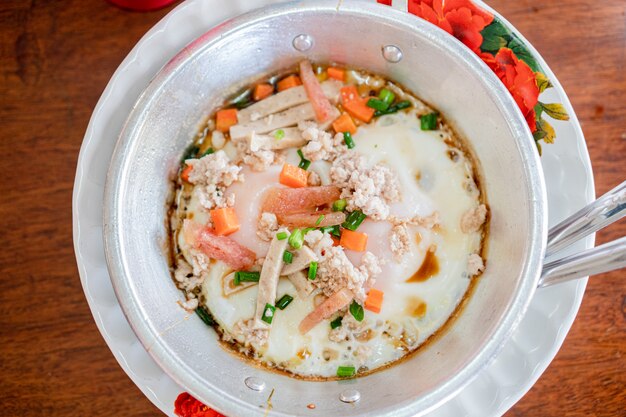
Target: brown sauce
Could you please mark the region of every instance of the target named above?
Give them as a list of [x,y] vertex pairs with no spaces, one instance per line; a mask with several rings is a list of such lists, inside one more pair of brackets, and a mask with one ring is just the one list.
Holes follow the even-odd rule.
[[418,318],[422,318],[426,314],[427,308],[427,304],[423,300],[418,297],[411,297],[408,302],[405,310],[406,314],[410,315],[410,316]]
[[437,251],[431,247],[426,253],[425,257],[420,267],[406,282],[422,282],[427,280],[431,277],[435,275],[439,272],[439,262],[437,257],[435,253]]

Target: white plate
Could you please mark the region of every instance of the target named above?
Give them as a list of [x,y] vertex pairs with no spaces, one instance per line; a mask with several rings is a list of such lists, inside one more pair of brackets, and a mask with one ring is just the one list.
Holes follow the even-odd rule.
[[[184,390],[162,371],[139,342],[125,318],[115,296],[107,271],[102,242],[102,201],[104,184],[112,151],[122,126],[139,95],[162,66],[187,44],[221,21],[263,5],[280,2],[276,0],[188,0],[173,10],[147,33],[124,60],[111,79],[94,110],[80,151],[73,197],[74,244],[81,281],[95,321],[106,342],[120,365],[142,392],[165,414],[172,416],[176,397]],[[431,413],[432,417],[495,416],[503,414],[528,391],[554,358],[572,324],[582,300],[587,280],[582,279],[538,291],[523,321],[503,350],[483,372],[454,398]],[[550,224],[554,224],[594,199],[593,174],[584,138],[577,119],[561,85],[537,52],[508,22],[504,21],[529,47],[555,87],[542,94],[542,102],[562,102],[571,116],[570,122],[554,122],[557,138],[554,145],[545,145],[542,160],[548,192]],[[573,251],[592,247],[594,240],[593,236],[569,249]],[[406,2],[396,0],[394,6],[406,7]]]

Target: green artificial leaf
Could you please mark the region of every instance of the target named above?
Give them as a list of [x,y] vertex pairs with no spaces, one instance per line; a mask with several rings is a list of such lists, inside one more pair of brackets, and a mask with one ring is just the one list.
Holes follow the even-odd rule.
[[524,43],[517,38],[516,37],[512,37],[508,44],[508,46],[515,54],[518,58],[523,61],[535,72],[540,71],[540,67],[535,59]]
[[511,34],[509,30],[502,23],[495,19],[491,24],[487,26],[480,32],[483,37],[483,42],[480,49],[484,52],[497,52],[502,47],[506,46]]
[[534,107],[535,115],[536,120],[538,120],[542,117],[543,109],[542,103],[538,102]]
[[546,104],[540,103],[543,110],[547,115],[556,120],[563,120],[565,121],[569,120],[569,116],[566,110],[562,104],[558,103],[554,103]]
[[546,76],[546,75],[539,71],[535,75],[537,87],[539,88],[539,92],[541,93],[547,89],[552,87],[552,85],[550,81]]
[[536,130],[533,134],[533,138],[537,141],[541,140],[547,136],[545,135],[547,135],[545,131],[540,130],[539,123],[536,124],[538,130]]
[[507,40],[502,37],[496,36],[492,36],[494,37],[483,38],[483,42],[480,47],[483,52],[490,52],[495,53],[503,47],[507,46]]
[[545,136],[543,137],[543,141],[550,144],[554,143],[555,137],[556,139],[556,134],[552,126],[544,119],[540,119],[538,123],[541,131],[545,132]]
[[535,141],[536,145],[539,155],[540,156],[542,156],[542,147],[540,143],[538,142],[540,141]]

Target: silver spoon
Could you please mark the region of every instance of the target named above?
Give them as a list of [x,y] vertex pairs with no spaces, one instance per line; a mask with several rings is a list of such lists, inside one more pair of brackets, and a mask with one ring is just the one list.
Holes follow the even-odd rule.
[[[626,216],[626,180],[618,186],[550,229],[547,240],[546,259],[553,257],[558,252],[585,237],[617,221]],[[537,286],[542,287],[582,277],[606,272],[626,267],[626,235],[614,241],[602,245],[573,255],[550,261],[544,264],[541,277]]]

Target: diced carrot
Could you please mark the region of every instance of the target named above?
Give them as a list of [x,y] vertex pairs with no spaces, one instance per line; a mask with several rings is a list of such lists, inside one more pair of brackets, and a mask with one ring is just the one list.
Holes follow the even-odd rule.
[[342,102],[343,106],[350,115],[366,123],[370,121],[374,115],[375,109],[367,106],[368,97],[364,98],[360,97],[355,86],[354,85],[342,87],[340,91],[341,92]]
[[335,237],[337,236],[332,235],[330,236],[333,242],[333,246],[340,246],[340,242],[339,238]]
[[189,182],[189,176],[191,173],[193,169],[193,166],[191,165],[186,165],[184,169],[182,171],[180,175],[182,180],[183,179],[185,182]]
[[321,303],[302,320],[299,326],[300,334],[305,334],[322,321],[328,318],[338,311],[347,306],[353,300],[353,294],[349,289],[343,288],[333,294]]
[[279,92],[282,91],[286,90],[290,88],[298,86],[302,84],[302,83],[299,76],[292,74],[281,80],[277,83],[277,88]]
[[214,231],[207,227],[186,219],[183,223],[183,235],[186,243],[199,250],[210,258],[220,260],[224,262],[235,270],[247,270],[252,267],[256,259],[256,254],[246,247],[238,243],[230,237],[216,235]]
[[345,70],[340,68],[334,67],[329,67],[327,70],[328,76],[331,78],[336,79],[340,81],[345,81]]
[[333,122],[333,127],[336,133],[343,133],[348,132],[353,136],[357,131],[357,127],[352,119],[348,113],[343,113],[340,117]]
[[364,233],[353,231],[347,229],[343,229],[341,233],[340,241],[340,245],[347,249],[358,251],[363,251],[366,249],[368,237],[366,233]]
[[231,126],[235,125],[238,121],[237,114],[237,109],[225,109],[219,110],[216,114],[216,130],[223,132],[227,132]]
[[382,291],[372,288],[368,293],[367,297],[364,303],[364,308],[371,311],[375,313],[380,313],[382,306],[384,293]]
[[366,105],[367,99],[361,99],[361,100],[349,102],[344,104],[344,108],[354,117],[366,123],[369,123],[376,110]]
[[274,91],[274,87],[271,84],[267,83],[263,83],[255,86],[253,94],[253,98],[255,101],[259,101],[272,95]]
[[305,170],[296,166],[285,163],[279,177],[279,182],[284,185],[295,188],[303,187],[307,187],[308,177],[308,172]]
[[348,85],[350,86],[345,86],[340,89],[341,99],[343,104],[360,99],[360,97],[357,88],[353,85]]
[[235,210],[231,207],[210,210],[210,214],[214,225],[215,232],[217,235],[224,236],[231,234],[239,230],[240,226]]
[[313,71],[311,64],[308,60],[300,62],[300,76],[309,100],[313,106],[316,116],[317,121],[320,123],[328,122],[337,117],[338,112],[325,95],[320,84]]
[[313,186],[302,188],[289,188],[275,187],[268,190],[263,198],[262,206],[261,208],[262,212],[271,212],[277,214],[290,214],[311,211],[320,206],[328,205],[340,198],[341,191],[337,186]]

